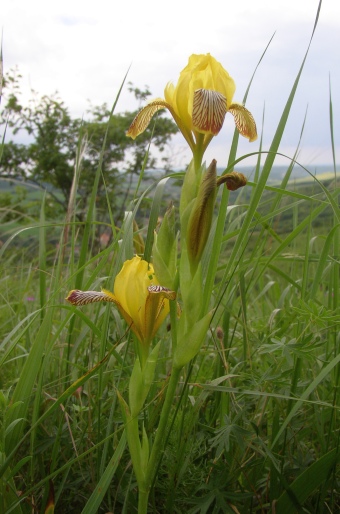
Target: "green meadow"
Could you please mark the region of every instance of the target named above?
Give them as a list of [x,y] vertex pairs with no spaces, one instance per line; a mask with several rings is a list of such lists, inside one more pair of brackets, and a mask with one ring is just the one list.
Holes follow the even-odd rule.
[[[325,173],[316,176],[306,168],[302,179],[291,178],[298,166],[299,141],[294,155],[289,156],[281,178],[273,180],[276,159],[303,68],[303,62],[291,90],[287,90],[287,101],[269,149],[263,149],[261,133],[249,150],[258,158],[246,185],[234,191],[219,186],[213,206],[204,194],[198,221],[186,216],[184,194],[188,194],[189,169],[158,174],[147,171],[148,138],[135,155],[137,169],[128,168],[112,182],[106,165],[111,136],[123,139],[133,117],[114,117],[119,108],[119,91],[112,105],[87,127],[77,126],[68,200],[55,182],[46,188],[19,180],[6,172],[0,175],[0,296],[0,513],[80,513],[85,514],[130,513],[246,514],[335,513],[340,511],[339,436],[340,337],[340,291],[339,287],[340,231],[339,186],[335,158]],[[117,280],[124,264],[137,255],[163,272],[166,287],[177,294],[169,300],[169,314],[151,339],[135,334],[136,320],[128,321],[117,302],[74,305],[65,300],[71,290],[99,292],[103,289],[119,294]],[[218,170],[218,177],[242,170],[248,156],[237,157],[240,133],[235,129],[230,145],[227,169]],[[193,225],[199,239],[206,229],[206,239],[190,262],[190,240],[184,236]],[[85,158],[89,132],[99,145],[99,152],[91,154],[91,170]],[[139,294],[138,275],[124,292],[131,304]],[[153,327],[165,302],[150,313],[147,323]],[[188,211],[194,212],[201,193],[202,179]],[[207,178],[211,163],[203,163],[198,172]],[[165,138],[176,130],[164,124]],[[332,116],[330,145],[334,147]],[[2,156],[7,142],[4,136],[2,143]],[[86,170],[87,184],[81,183]],[[212,219],[205,216],[209,207]]]

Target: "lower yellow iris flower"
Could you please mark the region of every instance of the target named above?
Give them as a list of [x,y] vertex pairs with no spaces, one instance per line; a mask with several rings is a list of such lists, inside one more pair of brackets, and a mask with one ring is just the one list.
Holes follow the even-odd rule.
[[137,255],[130,260],[126,261],[116,278],[114,284],[114,293],[104,289],[100,292],[96,291],[88,291],[72,290],[65,299],[74,305],[79,306],[97,302],[113,302],[117,307],[120,313],[142,344],[149,345],[164,320],[169,312],[169,300],[174,300],[176,296],[175,292],[159,285],[152,265],[143,260]]

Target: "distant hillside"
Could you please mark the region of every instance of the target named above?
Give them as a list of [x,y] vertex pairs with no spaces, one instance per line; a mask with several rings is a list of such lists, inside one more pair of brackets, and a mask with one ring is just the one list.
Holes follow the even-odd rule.
[[[313,175],[315,175],[320,180],[328,180],[334,178],[333,164],[328,165],[305,166],[308,171]],[[313,180],[313,177],[304,169],[296,165],[293,170],[290,180],[306,181]],[[289,166],[279,166],[273,166],[269,178],[270,182],[277,182],[282,180]],[[253,166],[237,167],[236,165],[235,169],[243,173],[251,180],[254,173],[255,167]]]
[[[36,202],[40,202],[41,196],[45,191],[50,192],[56,197],[62,194],[49,184],[44,184],[42,188],[31,182],[18,179],[0,179],[0,200],[2,195],[11,195],[11,205],[16,202],[17,197],[20,203],[21,194],[17,192],[25,190],[25,198],[24,203]],[[313,185],[314,178],[299,166],[295,166],[290,178],[288,188],[293,189],[296,187],[309,187]],[[183,170],[176,170],[172,173],[179,175],[178,180],[173,177],[167,182],[164,194],[165,203],[171,199],[176,201],[179,197],[183,178]],[[141,193],[167,175],[164,170],[156,169],[154,170],[146,170],[139,188],[139,192]],[[310,173],[314,173],[318,179],[324,182],[331,181],[334,177],[334,173],[332,170],[332,165],[323,165],[308,169]],[[287,170],[287,166],[273,166],[268,182],[271,185],[279,185]],[[243,173],[250,181],[254,180],[255,166],[236,166],[235,170]],[[134,194],[139,180],[139,175],[134,175],[126,180],[126,188],[129,181],[130,183],[130,196]],[[238,195],[238,192],[233,192],[230,197],[231,201]],[[218,168],[218,174],[222,174],[225,168]],[[148,197],[152,199],[153,193],[152,188]],[[5,205],[0,201],[0,207]]]

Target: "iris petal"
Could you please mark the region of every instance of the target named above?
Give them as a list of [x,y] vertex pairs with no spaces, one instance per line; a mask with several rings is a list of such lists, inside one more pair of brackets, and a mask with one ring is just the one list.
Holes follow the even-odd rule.
[[145,334],[146,338],[152,339],[163,322],[169,311],[169,305],[168,300],[174,300],[177,294],[165,287],[152,285],[148,287],[148,295],[145,306]]
[[245,108],[242,104],[234,103],[230,106],[229,111],[234,117],[235,124],[237,129],[241,135],[245,137],[251,142],[255,141],[257,138],[257,132],[255,120],[249,110]]
[[128,136],[134,139],[139,135],[145,131],[155,113],[159,110],[165,108],[171,109],[171,107],[165,100],[161,99],[155,99],[144,107],[135,117],[126,134]]
[[200,132],[214,134],[214,135],[218,134],[222,127],[227,109],[227,105],[226,98],[220,92],[204,89],[199,89],[194,92],[193,106],[192,121],[194,129]]
[[101,292],[95,291],[91,291],[71,290],[66,299],[71,304],[78,306],[86,305],[91,303],[102,302],[112,302],[116,304],[119,303],[114,295],[106,290],[102,290]]

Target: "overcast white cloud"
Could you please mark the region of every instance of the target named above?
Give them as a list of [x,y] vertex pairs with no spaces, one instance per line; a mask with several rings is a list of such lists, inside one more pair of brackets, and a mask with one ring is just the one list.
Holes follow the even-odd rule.
[[[84,115],[90,99],[92,104],[112,103],[128,67],[132,63],[128,79],[140,88],[148,84],[154,96],[163,96],[164,85],[170,80],[175,82],[191,53],[210,53],[223,64],[235,80],[237,88],[234,100],[241,101],[256,64],[274,32],[275,36],[257,72],[246,104],[255,117],[260,131],[262,130],[262,113],[265,105],[264,138],[264,149],[268,149],[281,114],[308,46],[318,6],[318,0],[239,0],[235,2],[216,0],[175,0],[166,3],[159,0],[98,1],[74,0],[51,2],[32,0],[12,0],[1,7],[1,22],[3,30],[4,71],[18,64],[28,92],[30,87],[46,95],[57,90],[74,115]],[[329,76],[331,80],[337,153],[340,149],[340,68],[340,0],[323,0],[319,23],[313,40],[281,147],[281,151],[292,156],[297,144],[307,106],[308,110],[300,157],[302,163],[311,166],[321,163],[330,163],[332,159],[329,124]],[[217,158],[219,166],[226,164],[233,123],[231,117],[208,151],[206,159]],[[117,110],[134,109],[136,105],[129,92],[123,91]],[[245,140],[240,143],[239,155],[257,150],[256,143],[251,145]],[[179,135],[176,139],[175,153],[186,147]],[[177,163],[187,162],[189,155],[179,151]]]

